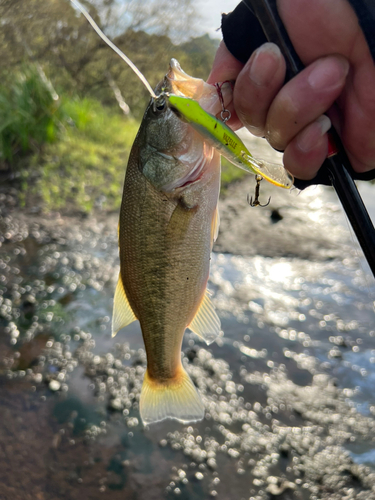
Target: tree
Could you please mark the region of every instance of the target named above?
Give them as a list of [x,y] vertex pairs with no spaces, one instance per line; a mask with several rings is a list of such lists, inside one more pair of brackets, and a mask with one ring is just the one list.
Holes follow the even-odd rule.
[[[31,61],[38,64],[59,92],[95,97],[105,104],[116,105],[115,93],[119,91],[135,116],[141,116],[148,98],[148,93],[130,69],[97,35],[84,17],[73,7],[69,0],[19,0],[0,0],[0,15],[2,26],[0,33],[1,54],[0,61],[0,75],[3,82],[11,81],[12,70],[19,68],[22,62]],[[117,45],[126,53],[145,75],[154,87],[165,74],[171,57],[177,58],[185,70],[197,76],[206,77],[216,46],[207,36],[177,45],[169,38],[177,32],[182,36],[187,34],[194,15],[192,0],[87,0],[82,2],[92,16]]]
[[144,31],[150,34],[165,35],[172,39],[174,43],[180,43],[185,41],[196,33],[195,26],[198,21],[196,9],[194,7],[194,0],[93,0],[92,3],[100,14],[102,25],[106,33],[112,36],[115,36],[125,32],[130,29],[134,31]]

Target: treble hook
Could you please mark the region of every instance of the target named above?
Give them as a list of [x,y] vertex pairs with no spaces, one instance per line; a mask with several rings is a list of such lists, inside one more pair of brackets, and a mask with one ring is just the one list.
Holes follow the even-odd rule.
[[266,204],[262,205],[259,201],[260,187],[260,183],[263,179],[260,175],[256,175],[256,180],[255,195],[254,202],[252,197],[250,197],[249,193],[247,196],[247,200],[249,204],[251,207],[255,207],[259,206],[261,207],[265,207],[269,205],[271,198],[270,196]]

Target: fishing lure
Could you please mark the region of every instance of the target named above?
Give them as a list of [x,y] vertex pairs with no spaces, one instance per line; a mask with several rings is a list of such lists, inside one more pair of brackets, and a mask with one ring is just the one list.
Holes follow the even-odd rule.
[[155,103],[167,101],[173,111],[177,113],[180,118],[187,122],[200,133],[230,162],[236,166],[250,173],[260,176],[276,186],[288,189],[292,187],[294,180],[293,176],[281,165],[272,163],[259,159],[253,157],[248,149],[235,132],[226,125],[225,120],[221,121],[214,116],[204,110],[197,101],[188,97],[163,92],[157,96],[145,77],[129,58],[108,39],[85,9],[81,6],[77,0],[71,0],[74,6],[80,10],[97,33],[131,68],[135,72],[147,89]]
[[186,121],[194,128],[212,142],[214,147],[229,161],[236,166],[246,171],[260,176],[276,186],[288,189],[292,187],[294,181],[293,177],[282,165],[270,163],[253,157],[243,142],[233,130],[222,121],[204,110],[197,101],[187,97],[170,94],[167,97],[172,109],[178,112],[180,118]]

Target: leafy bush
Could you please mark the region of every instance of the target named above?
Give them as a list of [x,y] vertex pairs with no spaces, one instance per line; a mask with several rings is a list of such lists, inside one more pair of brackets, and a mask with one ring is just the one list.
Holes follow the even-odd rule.
[[0,162],[5,162],[9,165],[13,164],[21,157],[28,153],[38,151],[43,144],[53,142],[57,137],[62,116],[59,102],[53,98],[52,94],[34,66],[30,66],[12,76],[11,84],[7,86],[0,86]]

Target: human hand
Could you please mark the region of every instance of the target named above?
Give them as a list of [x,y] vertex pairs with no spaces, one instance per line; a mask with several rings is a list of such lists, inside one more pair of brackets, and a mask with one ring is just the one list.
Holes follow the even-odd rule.
[[278,10],[292,42],[306,68],[284,86],[285,63],[277,46],[273,44],[265,44],[254,52],[245,66],[232,56],[223,43],[219,46],[208,83],[236,79],[232,104],[229,108],[233,114],[229,125],[236,129],[243,124],[255,135],[264,136],[275,149],[284,150],[284,166],[299,179],[313,179],[327,155],[328,147],[327,131],[330,125],[329,117],[341,137],[355,172],[365,172],[375,168],[375,67],[367,43],[354,12],[347,0],[278,0]]

